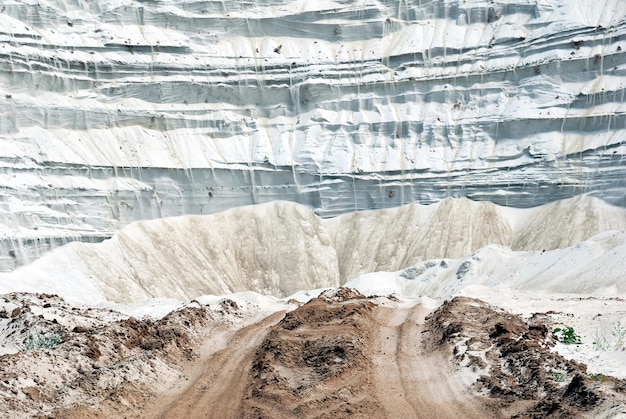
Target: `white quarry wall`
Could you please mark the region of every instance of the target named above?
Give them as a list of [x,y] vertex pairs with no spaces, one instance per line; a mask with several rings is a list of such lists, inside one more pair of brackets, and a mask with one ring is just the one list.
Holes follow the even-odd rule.
[[588,192],[616,205],[626,206],[626,106],[624,100],[626,77],[626,2],[622,0],[400,1],[373,0],[363,1],[252,1],[6,0],[0,8],[0,269],[10,270],[69,240],[100,241],[131,221],[189,214],[207,214],[238,206],[281,199],[309,205],[324,217],[357,210],[393,207],[410,202],[431,203],[454,195],[516,207],[530,207]]

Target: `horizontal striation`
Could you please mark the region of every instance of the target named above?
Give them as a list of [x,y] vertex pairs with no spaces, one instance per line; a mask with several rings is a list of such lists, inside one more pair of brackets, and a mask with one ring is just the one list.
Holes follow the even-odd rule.
[[585,192],[626,207],[626,54],[626,3],[622,0],[594,2],[542,1],[349,1],[111,1],[11,0],[1,6],[0,27],[0,268],[9,270],[69,240],[100,241],[131,221],[174,215],[211,213],[237,206],[280,199],[310,205],[325,218],[356,210],[391,207],[411,202],[432,203],[453,195],[518,207],[530,207]]

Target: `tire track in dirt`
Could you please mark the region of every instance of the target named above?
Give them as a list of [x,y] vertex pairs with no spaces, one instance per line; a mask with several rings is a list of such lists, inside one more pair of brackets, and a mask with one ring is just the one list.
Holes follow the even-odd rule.
[[[228,331],[221,335],[220,343],[209,348],[184,371],[191,381],[175,395],[171,394],[144,417],[177,418],[247,418],[251,419],[326,418],[480,418],[509,417],[515,414],[542,417],[553,406],[545,404],[542,388],[552,388],[552,402],[559,412],[570,414],[574,412],[562,400],[579,403],[578,408],[591,412],[601,402],[606,404],[624,397],[603,401],[593,391],[594,384],[580,370],[567,391],[554,383],[546,370],[561,361],[545,347],[540,325],[530,326],[521,319],[476,300],[457,298],[432,311],[428,305],[407,306],[392,299],[365,297],[352,290],[340,289],[334,294],[323,295],[287,313],[276,313],[235,333]],[[544,363],[531,371],[544,371],[545,379],[532,388],[526,387],[527,366],[540,361]],[[517,365],[523,370],[511,378],[508,371],[501,371],[500,361],[502,354],[510,357],[509,367]],[[615,381],[613,392],[623,392],[623,385]],[[542,360],[533,359],[542,353]]]
[[429,312],[421,304],[409,309],[378,307],[377,316],[379,327],[373,358],[376,369],[374,375],[376,382],[378,398],[384,406],[387,417],[453,418],[464,417],[490,417],[482,400],[470,393],[468,377],[464,377],[451,363],[448,355],[439,350],[426,350],[422,337],[424,330],[425,317]]
[[[471,394],[461,375],[455,368],[445,347],[434,350],[428,349],[422,340],[428,308],[420,305],[405,309],[396,305],[373,304],[362,296],[342,302],[313,301],[288,315],[277,313],[236,333],[228,342],[226,348],[194,362],[194,370],[187,370],[187,376],[198,376],[184,389],[157,408],[153,417],[167,418],[320,417],[454,418],[461,417],[488,417],[483,401]],[[309,363],[319,357],[326,360],[327,355],[330,365],[323,362],[317,367]],[[341,347],[340,358],[329,354]]]
[[273,314],[256,323],[246,327],[235,334],[224,349],[208,357],[200,357],[195,364],[195,368],[200,368],[204,371],[184,390],[177,396],[168,397],[169,403],[165,404],[161,403],[153,412],[160,412],[152,416],[164,419],[193,418],[218,418],[223,419],[241,417],[242,396],[245,392],[254,353],[266,335],[267,331],[284,317],[284,311]]
[[[65,331],[68,342],[49,351],[29,351],[2,357],[5,374],[2,387],[19,377],[31,377],[33,364],[54,361],[72,356],[80,373],[59,392],[41,385],[22,388],[22,399],[16,387],[2,400],[14,417],[103,418],[196,418],[279,419],[348,418],[352,419],[397,418],[584,417],[616,417],[623,414],[626,397],[626,380],[586,373],[586,366],[564,358],[552,350],[556,340],[546,323],[547,313],[536,313],[528,320],[481,301],[459,296],[434,308],[434,303],[412,306],[391,297],[366,297],[351,289],[330,290],[291,311],[273,313],[239,310],[234,302],[224,301],[219,313],[201,306],[178,310],[157,321],[124,319],[105,326]],[[86,395],[82,402],[68,403],[54,396],[67,396],[70,390]],[[57,403],[49,415],[40,414],[44,403]],[[36,301],[52,305],[55,299],[49,296],[36,296]],[[25,321],[36,318],[32,312]]]
[[401,378],[402,374],[400,362],[398,358],[398,349],[400,345],[400,331],[410,313],[408,309],[392,309],[379,307],[376,314],[379,327],[377,337],[374,344],[372,359],[375,371],[375,383],[379,397],[388,417],[417,417],[417,412],[414,405],[407,400],[406,393],[406,382]]

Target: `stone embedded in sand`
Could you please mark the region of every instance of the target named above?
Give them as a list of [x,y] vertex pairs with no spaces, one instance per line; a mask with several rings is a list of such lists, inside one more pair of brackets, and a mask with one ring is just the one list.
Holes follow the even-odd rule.
[[21,313],[22,309],[21,307],[17,307],[13,309],[11,313],[11,317],[13,318],[17,317]]

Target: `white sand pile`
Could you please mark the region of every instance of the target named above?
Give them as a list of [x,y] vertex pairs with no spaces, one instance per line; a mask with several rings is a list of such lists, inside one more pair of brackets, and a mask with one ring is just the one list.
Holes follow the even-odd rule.
[[614,207],[590,196],[581,196],[531,209],[513,209],[465,199],[448,199],[430,206],[412,204],[392,209],[361,212],[324,221],[306,207],[285,201],[239,208],[208,216],[186,216],[133,223],[109,240],[99,244],[74,243],[56,250],[30,265],[0,277],[0,292],[20,291],[51,292],[82,303],[96,303],[104,301],[129,302],[161,297],[187,300],[201,295],[251,291],[282,297],[304,290],[336,286],[354,278],[349,285],[362,286],[371,272],[395,271],[383,285],[408,296],[423,295],[443,298],[473,283],[524,289],[540,289],[557,292],[577,292],[606,294],[626,292],[622,274],[626,269],[626,247],[623,233],[626,229],[626,209]]
[[119,302],[132,302],[154,297],[167,297],[185,300],[208,294],[223,294],[250,290],[269,295],[286,296],[299,290],[339,286],[338,265],[332,241],[321,219],[305,207],[290,203],[275,202],[256,206],[244,207],[209,216],[187,216],[132,223],[109,240],[98,244],[72,243],[48,254],[41,259],[2,278],[0,292],[12,290],[37,291],[44,289],[70,299],[92,304],[104,300]]

